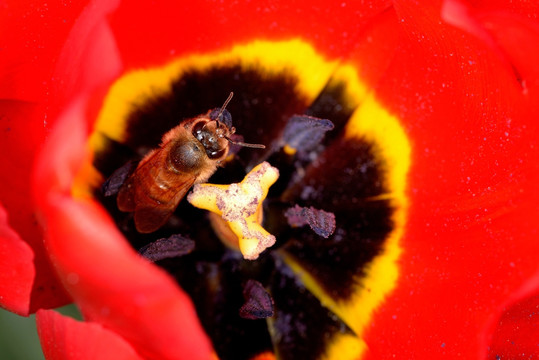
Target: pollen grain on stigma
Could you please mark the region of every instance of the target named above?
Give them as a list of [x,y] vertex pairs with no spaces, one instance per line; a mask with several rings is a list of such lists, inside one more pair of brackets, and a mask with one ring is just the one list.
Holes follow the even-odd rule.
[[[255,260],[267,248],[273,245],[276,239],[261,226],[262,218],[262,204],[271,186],[275,183],[279,176],[279,170],[267,162],[263,162],[251,170],[241,182],[228,185],[200,184],[195,185],[192,193],[188,195],[187,199],[193,206],[211,211],[222,218],[211,217],[216,231],[225,243],[233,245],[237,244],[244,258],[250,260]],[[231,232],[219,231],[223,225],[227,225]]]

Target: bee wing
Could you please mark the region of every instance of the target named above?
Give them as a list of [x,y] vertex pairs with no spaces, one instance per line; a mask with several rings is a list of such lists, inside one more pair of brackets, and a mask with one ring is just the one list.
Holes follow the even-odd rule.
[[158,166],[161,159],[161,151],[157,150],[153,150],[141,161],[135,170],[127,179],[123,184],[118,192],[117,201],[117,205],[120,211],[129,212],[135,211],[137,202],[136,197],[137,189],[145,189],[153,181],[151,171],[151,167]]
[[174,190],[163,194],[166,196],[161,196],[158,203],[152,202],[154,203],[149,204],[145,202],[137,202],[134,217],[135,225],[139,233],[149,233],[155,231],[165,224],[166,222],[175,210],[178,204],[195,182],[195,176],[186,175],[182,176],[182,180],[177,182]]
[[134,212],[135,225],[138,231],[142,233],[153,232],[163,225],[174,211],[181,200],[197,179],[195,175],[187,173],[179,173],[170,171],[167,166],[167,148],[151,151],[141,162],[135,171],[126,181],[118,193],[117,202],[119,210],[127,212]]
[[131,175],[124,183],[118,192],[117,200],[117,205],[120,211],[131,212],[135,210],[134,190],[134,186],[135,178]]

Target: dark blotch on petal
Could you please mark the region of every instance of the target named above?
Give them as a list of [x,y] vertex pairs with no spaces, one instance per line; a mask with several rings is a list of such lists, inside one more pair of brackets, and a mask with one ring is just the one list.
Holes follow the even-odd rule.
[[242,306],[239,311],[240,316],[245,319],[252,319],[250,320],[262,319],[273,316],[274,312],[273,307],[273,300],[270,294],[265,289],[261,283],[255,280],[249,279],[246,284],[243,291],[243,295],[246,302]]
[[284,196],[287,200],[296,203],[298,199],[315,207],[333,212],[345,210],[355,210],[365,207],[365,202],[369,202],[371,198],[388,193],[384,181],[382,170],[384,166],[374,155],[371,145],[359,139],[342,139],[336,141],[322,153],[305,171],[305,175],[287,190]]
[[347,101],[348,97],[345,93],[346,86],[342,83],[330,82],[323,90],[316,99],[305,112],[306,115],[324,119],[330,119],[334,125],[334,130],[327,133],[323,143],[328,144],[336,138],[337,138],[356,108],[356,104],[351,104]]
[[277,270],[274,274],[270,287],[275,303],[275,312],[273,324],[273,341],[282,360],[295,359],[322,359],[328,346],[334,334],[354,334],[338,317],[322,306],[319,300],[307,290],[286,265],[277,260]]
[[[107,178],[117,170],[129,161],[138,161],[142,159],[142,155],[136,153],[126,145],[107,137],[103,137],[105,152],[101,153],[96,153],[94,159],[94,166]],[[148,150],[152,150],[149,147]]]
[[227,252],[221,261],[213,262],[200,259],[202,257],[198,248],[196,252],[176,260],[173,265],[177,269],[174,273],[181,286],[192,298],[201,322],[212,341],[219,358],[223,360],[247,360],[262,352],[272,350],[272,345],[267,326],[266,321],[254,321],[240,317],[238,311],[245,302],[242,284],[246,284],[249,279],[255,279],[265,284],[273,269],[273,264],[270,257],[262,254],[257,261],[242,261],[242,255],[236,252]]
[[194,241],[179,235],[173,235],[170,237],[157,240],[140,249],[139,253],[144,257],[151,261],[157,261],[170,258],[180,257],[190,253],[195,249],[195,243]]
[[292,255],[311,275],[315,277],[334,299],[348,299],[353,293],[358,280],[364,275],[365,267],[381,250],[387,237],[394,227],[392,216],[394,210],[389,199],[379,196],[388,194],[382,172],[383,166],[374,155],[371,146],[360,139],[341,139],[331,144],[306,170],[305,175],[285,192],[283,199],[307,207],[322,208],[333,213],[338,221],[334,234],[329,239],[323,239],[312,233],[296,230],[291,234],[292,241],[284,245],[286,252]]

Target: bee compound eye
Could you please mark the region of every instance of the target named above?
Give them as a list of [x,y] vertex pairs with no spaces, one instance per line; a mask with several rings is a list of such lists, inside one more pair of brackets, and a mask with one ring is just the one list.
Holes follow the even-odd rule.
[[202,130],[204,126],[207,122],[205,121],[199,121],[193,126],[192,130],[192,134],[196,137]]
[[203,165],[204,158],[205,154],[204,149],[195,141],[185,141],[179,143],[171,149],[170,156],[170,160],[175,169],[179,171],[191,171],[195,170]]

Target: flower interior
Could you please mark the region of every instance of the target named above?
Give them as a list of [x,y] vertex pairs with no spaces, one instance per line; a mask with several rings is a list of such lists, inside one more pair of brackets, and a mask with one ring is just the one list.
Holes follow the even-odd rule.
[[[109,89],[89,142],[93,158],[91,168],[86,168],[73,189],[74,194],[88,194],[101,201],[134,249],[167,271],[192,298],[202,324],[210,338],[219,357],[223,359],[249,359],[262,354],[273,354],[280,359],[357,359],[366,348],[362,335],[372,313],[391,292],[399,278],[399,243],[406,221],[406,175],[410,161],[410,145],[396,117],[390,114],[361,81],[354,67],[342,61],[327,59],[308,44],[299,40],[275,42],[259,41],[208,54],[183,57],[163,66],[126,73]],[[127,163],[137,163],[150,151],[159,147],[163,135],[184,121],[220,107],[231,91],[235,95],[227,106],[240,141],[266,145],[265,150],[230,145],[230,153],[207,182],[217,185],[217,189],[230,189],[231,184],[244,184],[250,171],[264,166],[275,169],[279,174],[270,185],[265,186],[265,197],[253,196],[258,214],[249,213],[251,223],[274,238],[274,245],[262,247],[253,257],[245,256],[249,237],[233,231],[234,225],[223,216],[204,210],[218,205],[192,205],[199,189],[211,185],[201,184],[183,198],[169,220],[155,232],[141,234],[135,227],[132,213],[119,211],[115,194],[103,194],[103,183]],[[222,200],[235,204],[237,199]]]

